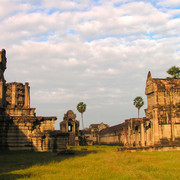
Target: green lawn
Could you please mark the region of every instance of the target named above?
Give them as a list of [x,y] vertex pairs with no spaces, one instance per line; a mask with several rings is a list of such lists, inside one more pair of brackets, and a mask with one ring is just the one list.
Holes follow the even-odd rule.
[[[102,180],[107,179],[119,180],[120,179],[152,179],[150,180],[159,179],[180,179],[180,151],[160,152],[118,152],[116,146],[90,146],[88,147],[78,147],[74,148],[76,154],[72,155],[58,155],[54,153],[26,152],[6,152],[0,153],[0,179],[42,179],[48,179],[53,180],[60,179],[64,180],[69,179],[69,180],[80,179],[86,180],[87,179],[93,180],[102,179]],[[87,151],[81,151],[81,148],[87,148]]]

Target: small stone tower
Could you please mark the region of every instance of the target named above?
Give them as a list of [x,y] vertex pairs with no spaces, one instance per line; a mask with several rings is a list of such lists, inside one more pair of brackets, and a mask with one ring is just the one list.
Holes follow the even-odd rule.
[[65,133],[69,133],[69,145],[78,145],[79,143],[79,137],[78,139],[79,133],[79,121],[76,120],[76,115],[72,110],[68,110],[66,114],[64,114],[64,117],[62,122],[60,122],[60,127],[61,131]]

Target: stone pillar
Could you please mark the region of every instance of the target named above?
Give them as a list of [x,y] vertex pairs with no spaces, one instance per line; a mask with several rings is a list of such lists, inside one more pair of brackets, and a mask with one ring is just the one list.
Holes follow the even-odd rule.
[[134,133],[132,126],[133,128],[132,123],[133,123],[131,118],[130,124],[131,122],[130,128],[131,126],[130,135],[130,144],[132,148],[133,146],[133,131]]
[[11,107],[14,108],[16,104],[16,84],[12,84],[12,96]]
[[75,121],[73,124],[73,129],[72,130],[74,134],[76,134],[75,125]]
[[125,127],[123,128],[124,132],[124,146],[128,145],[127,144],[127,128]]
[[[146,146],[149,146],[151,143],[150,134],[151,130],[150,126],[146,131]],[[147,125],[146,123],[146,126],[149,126],[149,121]]]
[[25,91],[24,104],[25,109],[26,108],[30,108],[30,89],[29,84],[27,81],[25,84]]
[[66,125],[65,132],[68,132],[68,121],[66,121]]
[[131,129],[129,121],[128,124],[128,146],[131,146]]
[[4,84],[1,80],[0,85],[0,108],[3,108],[3,104],[5,103],[3,103],[4,97]]
[[144,131],[144,124],[145,123],[141,122],[141,146],[144,147],[145,146],[145,142]]
[[174,122],[174,118],[171,118],[171,140],[174,141],[175,141],[175,133]]
[[158,115],[158,109],[156,109],[158,108],[154,109],[153,124],[153,128],[154,140],[154,144],[157,144],[159,141],[159,130]]
[[139,134],[138,130],[135,130],[135,145],[136,147],[139,146]]
[[132,119],[130,119],[130,121],[128,123],[128,144],[131,148],[133,145],[133,137],[132,124]]
[[151,124],[151,145],[154,145],[154,121],[152,119]]

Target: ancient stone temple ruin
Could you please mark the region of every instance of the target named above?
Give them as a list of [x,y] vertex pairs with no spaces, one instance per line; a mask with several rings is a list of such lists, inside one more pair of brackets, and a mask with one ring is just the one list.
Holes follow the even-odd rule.
[[28,81],[24,84],[15,82],[10,83],[6,83],[4,76],[4,72],[6,68],[6,51],[2,50],[0,53],[0,150],[24,150],[47,151],[51,152],[56,151],[60,151],[65,149],[68,141],[68,134],[64,132],[54,130],[54,124],[57,117],[40,117],[36,116],[35,112],[35,108],[30,108],[30,87]]
[[84,140],[82,144],[87,145],[93,145],[101,143],[99,142],[99,138],[100,140],[99,135],[100,131],[107,128],[108,130],[109,125],[105,124],[102,122],[99,124],[91,124],[88,129],[82,130],[80,130],[80,134],[82,138],[82,140]]
[[110,127],[106,124],[103,123],[90,125],[89,129],[79,131],[79,121],[76,120],[76,115],[72,110],[68,110],[59,126],[61,130],[57,131],[54,130],[54,123],[57,118],[55,117],[42,117],[36,116],[35,109],[30,107],[30,87],[28,81],[25,84],[16,82],[6,83],[4,76],[4,73],[6,69],[6,51],[2,50],[0,53],[0,150],[24,150],[47,151],[51,152],[65,150],[67,145],[77,145],[82,141],[83,146],[85,140],[87,145],[98,144],[112,144],[121,145],[128,148],[137,148],[171,147],[180,146],[180,79],[164,79],[152,78],[150,71],[147,77],[145,93],[147,97],[147,109],[145,109],[146,117],[142,118],[133,118],[125,120],[123,123]]
[[100,144],[117,144],[122,145],[126,147],[145,147],[168,146],[180,146],[180,79],[162,79],[152,78],[150,71],[147,77],[145,93],[147,96],[147,109],[145,110],[146,114],[146,118],[132,118],[127,120],[126,119],[124,123],[104,129],[99,132],[99,140]]
[[61,131],[69,134],[68,145],[72,146],[76,146],[79,145],[79,121],[76,120],[76,115],[72,110],[68,110],[66,114],[64,114],[64,117],[62,122],[60,122],[60,127]]

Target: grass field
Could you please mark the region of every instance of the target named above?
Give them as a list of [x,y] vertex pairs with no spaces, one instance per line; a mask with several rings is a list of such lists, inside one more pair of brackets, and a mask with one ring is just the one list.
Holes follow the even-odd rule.
[[74,147],[75,153],[74,155],[58,155],[54,153],[26,152],[6,152],[0,153],[0,180],[5,179],[38,179],[45,180],[47,179],[54,180],[58,179],[63,180],[70,179],[68,180],[81,179],[85,180],[88,179],[94,180],[101,179],[111,179],[115,180],[124,179],[152,179],[150,180],[159,179],[168,179],[166,180],[175,179],[180,179],[180,151],[160,152],[118,152],[117,147],[113,146],[91,146],[82,148],[87,148],[86,152],[81,150],[82,147]]

